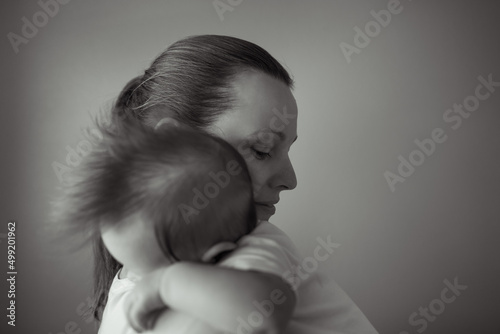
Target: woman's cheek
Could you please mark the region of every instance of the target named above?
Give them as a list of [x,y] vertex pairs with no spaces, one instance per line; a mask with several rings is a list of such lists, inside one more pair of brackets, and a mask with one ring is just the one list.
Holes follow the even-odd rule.
[[234,147],[235,147],[240,154],[244,159],[248,166],[251,162],[255,161],[255,158],[251,148],[251,144],[250,142],[245,140],[238,143],[229,143]]
[[235,142],[227,141],[232,145],[233,145],[242,156],[246,162],[252,181],[253,190],[255,199],[258,199],[260,191],[265,183],[266,179],[266,171],[265,167],[260,160],[256,158],[252,150],[252,144],[249,140],[244,140],[239,142]]
[[255,200],[258,200],[260,196],[259,196],[262,189],[265,183],[265,174],[263,170],[259,170],[255,165],[250,163],[251,164],[248,164],[250,175],[252,180],[253,190]]

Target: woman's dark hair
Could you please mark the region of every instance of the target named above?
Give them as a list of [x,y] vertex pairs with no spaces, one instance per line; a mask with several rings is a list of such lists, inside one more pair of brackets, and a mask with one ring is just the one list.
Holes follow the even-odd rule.
[[[265,50],[256,44],[233,37],[216,35],[201,35],[186,38],[175,42],[156,58],[144,74],[131,80],[120,93],[112,110],[111,119],[112,125],[118,127],[125,121],[136,121],[147,126],[155,126],[162,117],[170,117],[185,125],[202,132],[223,113],[233,107],[234,99],[232,84],[237,75],[247,71],[253,71],[265,74],[286,84],[289,88],[293,88],[293,80],[283,66]],[[112,281],[120,266],[108,253],[100,238],[96,238],[94,244],[94,303],[92,307],[92,313],[97,320],[101,319],[103,309],[107,301],[107,295]]]

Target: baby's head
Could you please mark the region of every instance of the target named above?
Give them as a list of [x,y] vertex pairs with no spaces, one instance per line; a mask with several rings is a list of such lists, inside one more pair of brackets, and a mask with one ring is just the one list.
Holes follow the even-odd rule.
[[170,126],[154,132],[149,128],[135,124],[118,131],[111,131],[101,126],[103,140],[85,159],[72,176],[59,210],[59,217],[72,227],[82,229],[94,236],[101,236],[110,253],[121,263],[137,274],[144,274],[160,266],[177,261],[206,261],[215,256],[227,246],[252,231],[256,224],[256,220],[251,181],[245,161],[231,145],[221,139],[184,128]]

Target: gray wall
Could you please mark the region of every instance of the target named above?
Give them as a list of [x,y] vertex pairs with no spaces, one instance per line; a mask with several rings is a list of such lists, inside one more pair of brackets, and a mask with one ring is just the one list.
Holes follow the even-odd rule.
[[[376,29],[370,11],[387,9],[388,1],[244,1],[219,17],[211,1],[70,1],[44,24],[42,15],[36,16],[41,26],[15,53],[7,33],[21,34],[24,15],[30,22],[41,8],[35,1],[2,1],[0,26],[3,34],[1,53],[3,110],[0,115],[2,157],[1,234],[6,232],[8,220],[17,220],[17,327],[18,333],[49,333],[72,332],[72,325],[81,329],[81,333],[94,333],[94,327],[78,314],[89,293],[91,264],[88,250],[71,256],[44,228],[50,201],[59,182],[51,165],[55,161],[66,165],[66,145],[74,149],[83,137],[79,129],[90,122],[88,117],[115,96],[129,79],[142,72],[154,57],[173,41],[188,35],[207,33],[231,35],[257,42],[290,68],[296,80],[295,96],[299,106],[299,139],[290,151],[300,184],[294,192],[284,193],[273,221],[288,233],[305,256],[312,256],[318,237],[330,237],[341,246],[317,269],[334,279],[347,291],[381,333],[415,333],[424,327],[424,316],[416,315],[417,326],[408,323],[412,313],[429,306],[439,315],[427,324],[426,333],[498,333],[499,287],[499,264],[500,136],[499,129],[500,86],[476,106],[472,103],[479,76],[500,82],[499,7],[496,1],[459,1],[401,0],[400,14],[394,14],[386,27],[371,32],[370,44],[361,46],[347,60],[340,46],[342,42],[355,46],[355,27]],[[415,139],[423,140],[439,127],[446,138],[404,181],[396,183],[393,192],[383,174],[387,171],[397,174],[400,156],[419,160]],[[447,110],[464,101],[476,109],[458,127]],[[439,302],[446,281],[455,281],[468,287],[449,303]],[[3,315],[1,326],[14,333]],[[2,254],[6,252],[6,240],[0,235]],[[7,297],[3,297],[1,309],[5,310]],[[1,291],[7,291],[4,280]]]

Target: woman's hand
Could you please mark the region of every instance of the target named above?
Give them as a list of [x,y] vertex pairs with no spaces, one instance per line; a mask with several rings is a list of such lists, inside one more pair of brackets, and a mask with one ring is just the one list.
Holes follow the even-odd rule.
[[154,271],[140,279],[125,301],[125,312],[130,325],[135,331],[140,332],[152,329],[160,313],[166,310],[166,306],[160,297],[160,286],[162,278],[166,268],[162,268]]

